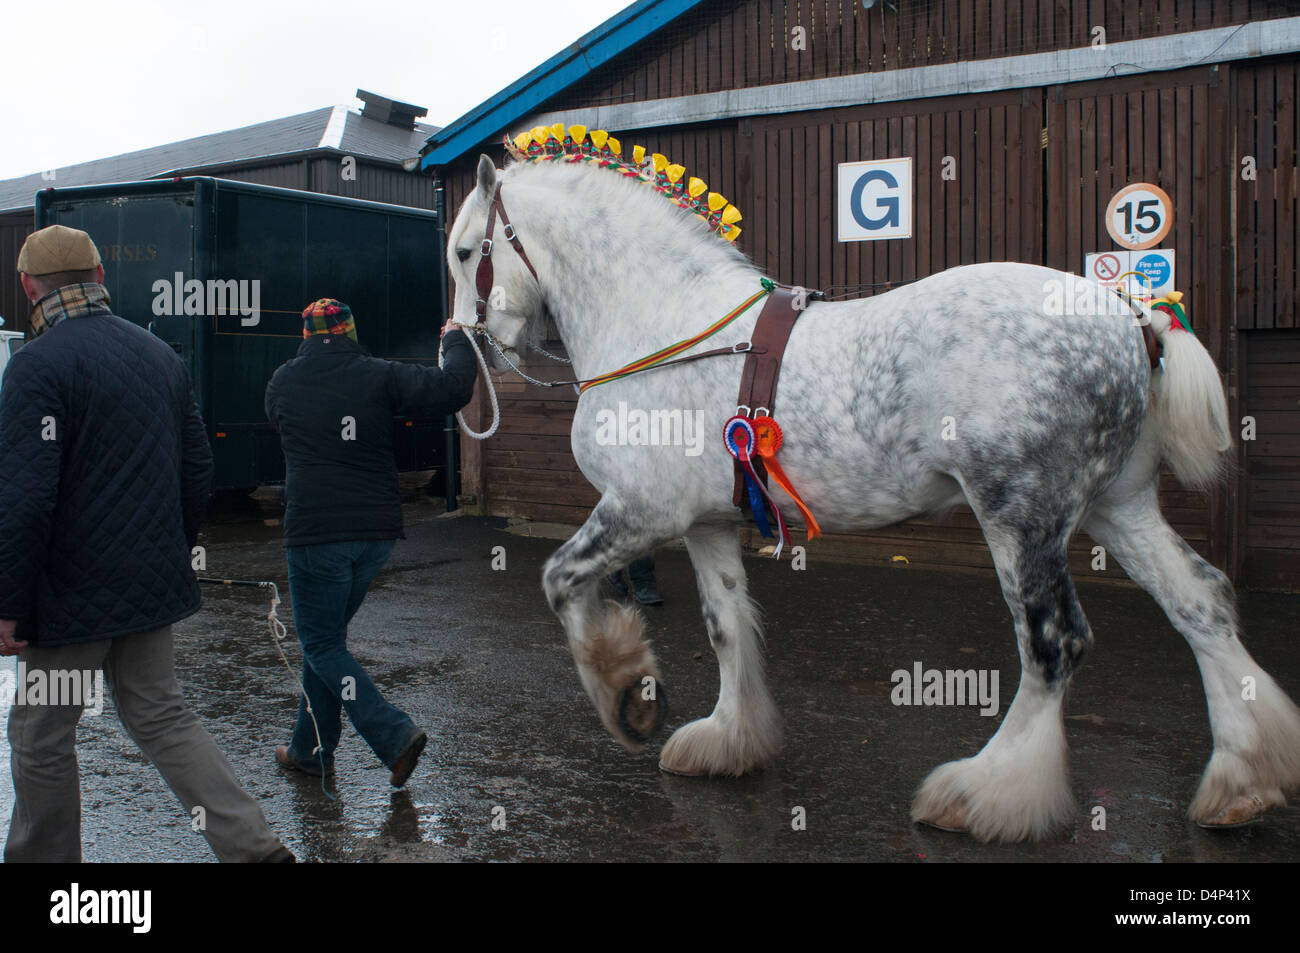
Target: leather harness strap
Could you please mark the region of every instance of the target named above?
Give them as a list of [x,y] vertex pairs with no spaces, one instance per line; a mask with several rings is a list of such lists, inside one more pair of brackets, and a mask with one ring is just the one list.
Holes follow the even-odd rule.
[[[764,303],[751,335],[752,348],[746,355],[737,402],[740,408],[749,411],[751,416],[772,415],[776,390],[785,349],[794,325],[804,309],[794,303],[822,298],[821,293],[777,284]],[[743,470],[736,462],[733,495],[733,504],[740,507],[747,498]],[[761,458],[756,456],[750,461],[766,485],[766,471]]]
[[1152,371],[1158,367],[1162,354],[1163,349],[1150,325],[1149,321],[1143,321],[1140,326],[1144,344]]
[[476,315],[479,322],[485,321],[487,305],[494,281],[494,268],[491,257],[493,243],[492,236],[498,214],[503,224],[503,236],[511,245],[532,274],[535,280],[540,280],[510,222],[501,197],[501,188],[498,184],[493,196],[486,225],[485,234],[480,251],[481,255],[475,278],[477,296],[476,305]]

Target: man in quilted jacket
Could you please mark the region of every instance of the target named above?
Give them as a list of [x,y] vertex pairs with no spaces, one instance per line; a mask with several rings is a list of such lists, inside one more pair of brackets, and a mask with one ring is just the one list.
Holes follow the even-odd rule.
[[428,739],[407,714],[388,702],[346,647],[347,627],[403,532],[397,467],[393,452],[393,419],[396,415],[438,418],[461,409],[472,397],[476,369],[474,353],[463,331],[443,327],[443,368],[377,359],[363,352],[349,306],[326,297],[304,310],[304,340],[296,357],[277,369],[267,388],[265,406],[268,419],[279,432],[286,461],[285,547],[296,630],[304,651],[303,697],[291,742],[275,749],[279,765],[315,776],[332,773],[343,710],[382,763],[391,770],[390,784],[401,788],[410,776]]
[[17,692],[7,720],[15,800],[4,861],[78,862],[81,858],[79,776],[75,730],[84,710],[103,710],[96,687],[106,679],[123,726],[181,800],[188,814],[177,821],[200,831],[221,861],[293,861],[253,799],[242,790],[229,763],[186,704],[174,675],[172,624],[196,612],[201,602],[190,560],[211,481],[212,458],[186,367],[166,343],[111,311],[98,251],[87,233],[55,224],[30,235],[17,259],[22,286],[34,306],[30,324],[36,337],[12,358],[0,389],[0,655],[18,655]]

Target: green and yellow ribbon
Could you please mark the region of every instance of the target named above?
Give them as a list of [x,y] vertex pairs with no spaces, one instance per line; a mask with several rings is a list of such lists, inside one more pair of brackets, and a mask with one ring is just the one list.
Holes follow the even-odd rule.
[[615,370],[591,379],[578,387],[580,394],[589,388],[620,379],[663,363],[669,360],[714,335],[743,314],[756,303],[771,292],[775,285],[769,278],[760,278],[761,289],[700,333],[692,337],[680,341]]

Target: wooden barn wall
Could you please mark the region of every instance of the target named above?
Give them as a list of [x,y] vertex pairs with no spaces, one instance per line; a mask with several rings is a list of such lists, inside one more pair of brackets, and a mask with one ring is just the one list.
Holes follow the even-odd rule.
[[1300,588],[1300,329],[1246,331],[1241,334],[1244,375],[1243,412],[1255,418],[1256,439],[1241,442],[1242,515],[1240,533],[1241,580],[1247,584],[1264,588]]
[[[856,0],[733,0],[700,5],[624,56],[593,73],[549,108],[598,106],[845,75],[1040,52],[1089,45],[1094,26],[1103,26],[1109,43],[1231,25],[1296,14],[1296,5],[1286,0],[1000,0],[910,0],[878,3],[868,11]],[[797,49],[795,27],[805,29],[805,49]]]
[[[747,250],[764,272],[777,279],[851,297],[862,296],[957,265],[1000,260],[1040,261],[1042,244],[1042,162],[1039,149],[1042,113],[1040,91],[994,93],[978,97],[944,98],[784,115],[751,120],[746,160],[754,167],[742,208],[749,221]],[[911,239],[839,243],[836,237],[834,170],[839,163],[902,156],[913,157],[915,234]],[[945,157],[953,157],[951,180],[941,177]]]
[[1297,250],[1300,246],[1300,219],[1297,215],[1297,83],[1300,78],[1300,61],[1289,59],[1234,69],[1236,93],[1235,128],[1239,169],[1235,178],[1236,223],[1236,300],[1232,304],[1238,329],[1276,329],[1297,327],[1295,307],[1300,276],[1297,266]]
[[1300,210],[1297,206],[1297,144],[1300,59],[1290,58],[1234,67],[1235,111],[1234,201],[1236,220],[1236,294],[1232,309],[1238,331],[1241,386],[1234,396],[1234,419],[1254,418],[1255,438],[1238,442],[1239,504],[1235,512],[1236,563],[1245,584],[1269,588],[1300,588],[1300,325],[1295,312],[1300,279],[1296,248],[1300,247]]
[[[223,170],[218,173],[213,173],[215,177],[277,187],[301,190],[310,190],[309,163],[300,159],[291,161]],[[200,175],[205,173],[199,171],[192,174]]]
[[[1081,274],[1085,254],[1113,247],[1102,223],[1107,202],[1123,185],[1140,180],[1157,184],[1168,193],[1176,210],[1172,231],[1160,245],[1176,252],[1175,287],[1182,291],[1195,330],[1227,377],[1230,367],[1229,335],[1232,281],[1229,225],[1232,157],[1229,135],[1230,82],[1226,65],[1051,87],[1046,92],[1047,168],[1046,265]],[[1199,551],[1217,565],[1230,568],[1229,486],[1207,493],[1183,489],[1167,473],[1162,475],[1161,503],[1167,519]]]
[[[1045,91],[1031,90],[772,116],[725,124],[623,132],[623,141],[665,154],[737,202],[746,218],[740,244],[766,274],[779,280],[858,297],[961,264],[1001,260],[1044,260],[1044,162],[1041,144]],[[490,442],[464,447],[466,492],[482,496],[488,513],[573,523],[583,521],[598,496],[577,470],[568,445],[574,401],[573,393],[506,384],[500,431]],[[837,163],[903,155],[915,157],[916,233],[912,240],[842,243],[835,238],[833,169]],[[991,557],[972,513],[965,506],[940,518],[921,518],[866,535],[831,536],[815,544],[817,554],[887,560],[900,553],[919,565],[992,567]],[[1195,546],[1205,549],[1204,513],[1179,496],[1173,517]],[[447,175],[449,203],[458,206],[473,185],[469,162]],[[1075,569],[1091,571],[1091,542],[1081,536],[1070,553]],[[956,159],[955,180],[940,177],[945,155]],[[528,367],[537,377],[555,373],[536,359]],[[482,455],[477,469],[467,463],[474,452]],[[1105,573],[1119,574],[1112,562]]]
[[[994,94],[763,117],[705,126],[616,131],[623,139],[664,153],[737,201],[746,217],[740,245],[768,275],[822,289],[904,281],[970,261],[1020,259],[1081,273],[1084,253],[1112,247],[1100,224],[1106,201],[1122,184],[1142,180],[1158,183],[1171,195],[1177,212],[1173,230],[1161,246],[1177,251],[1176,287],[1186,292],[1195,329],[1225,374],[1234,426],[1247,413],[1256,417],[1259,439],[1241,442],[1237,477],[1210,495],[1184,489],[1165,473],[1160,484],[1165,515],[1196,549],[1249,586],[1300,586],[1300,514],[1294,513],[1300,466],[1300,365],[1294,360],[1295,296],[1299,282],[1296,139],[1300,58],[1290,57]],[[467,492],[480,494],[488,512],[573,523],[583,520],[597,496],[576,471],[567,445],[572,396],[509,384],[501,440],[466,448],[479,459],[465,470]],[[912,154],[915,160],[917,236],[905,241],[841,244],[834,240],[832,168],[840,161]],[[818,541],[820,554],[887,559],[897,552],[916,562],[950,566],[990,566],[987,550],[969,511],[962,509],[940,521],[916,520],[867,536]],[[454,210],[472,186],[474,154],[446,172],[449,208]],[[1081,536],[1070,554],[1075,570],[1089,570],[1091,542]],[[957,180],[946,183],[935,174],[944,155],[956,158]],[[1241,176],[1242,156],[1253,156],[1255,178]],[[532,372],[555,373],[534,361]]]
[[28,326],[28,317],[31,307],[22,289],[16,270],[18,254],[25,239],[34,229],[34,211],[29,210],[25,212],[0,216],[0,316],[6,318],[2,330],[27,332]]
[[434,182],[429,177],[405,172],[401,169],[358,160],[355,167],[355,178],[345,179],[339,158],[318,158],[310,162],[310,191],[424,209],[434,209]]

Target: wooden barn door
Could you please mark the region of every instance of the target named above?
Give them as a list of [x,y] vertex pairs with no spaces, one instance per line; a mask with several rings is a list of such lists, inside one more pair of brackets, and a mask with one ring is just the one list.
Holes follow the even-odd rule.
[[[755,118],[743,128],[740,148],[747,148],[753,172],[746,197],[749,230],[740,241],[765,273],[781,281],[862,297],[882,290],[885,283],[915,280],[961,264],[1002,260],[1042,261],[1041,91],[1035,89],[1006,91],[967,97],[950,97]],[[914,231],[911,239],[849,242],[837,241],[835,179],[839,163],[899,157],[913,158]]]
[[[1030,89],[755,118],[743,132],[738,152],[747,148],[753,171],[746,201],[746,249],[767,274],[781,281],[826,289],[844,296],[862,297],[886,291],[889,283],[915,280],[960,265],[989,261],[1044,262],[1043,90]],[[815,543],[817,555],[887,563],[897,555],[929,568],[993,567],[980,526],[967,506],[939,517],[915,519],[865,535],[833,536]],[[911,239],[839,243],[836,228],[836,168],[839,163],[899,157],[913,158],[914,231]],[[1080,537],[1071,547],[1070,563],[1077,574],[1092,574],[1091,542]],[[1121,575],[1112,560],[1103,575]],[[758,543],[756,531],[750,530],[750,543]]]
[[[1226,67],[1208,67],[1049,87],[1046,106],[1046,265],[1082,275],[1085,254],[1117,248],[1105,230],[1103,215],[1110,199],[1121,187],[1134,182],[1156,183],[1169,195],[1174,207],[1173,229],[1159,247],[1175,249],[1175,287],[1184,292],[1195,331],[1227,379],[1234,363],[1229,343],[1232,279],[1228,197],[1231,178],[1230,100]],[[1230,513],[1235,487],[1204,493],[1185,490],[1169,473],[1161,477],[1161,507],[1168,521],[1205,557],[1220,567],[1230,569]]]
[[1239,331],[1241,382],[1237,420],[1252,418],[1254,439],[1241,439],[1239,461],[1240,501],[1236,520],[1240,544],[1234,553],[1244,585],[1263,588],[1300,589],[1300,324],[1294,311],[1300,284],[1300,212],[1297,208],[1297,104],[1300,100],[1300,59],[1292,58],[1234,68],[1235,153],[1236,291],[1233,314]]

